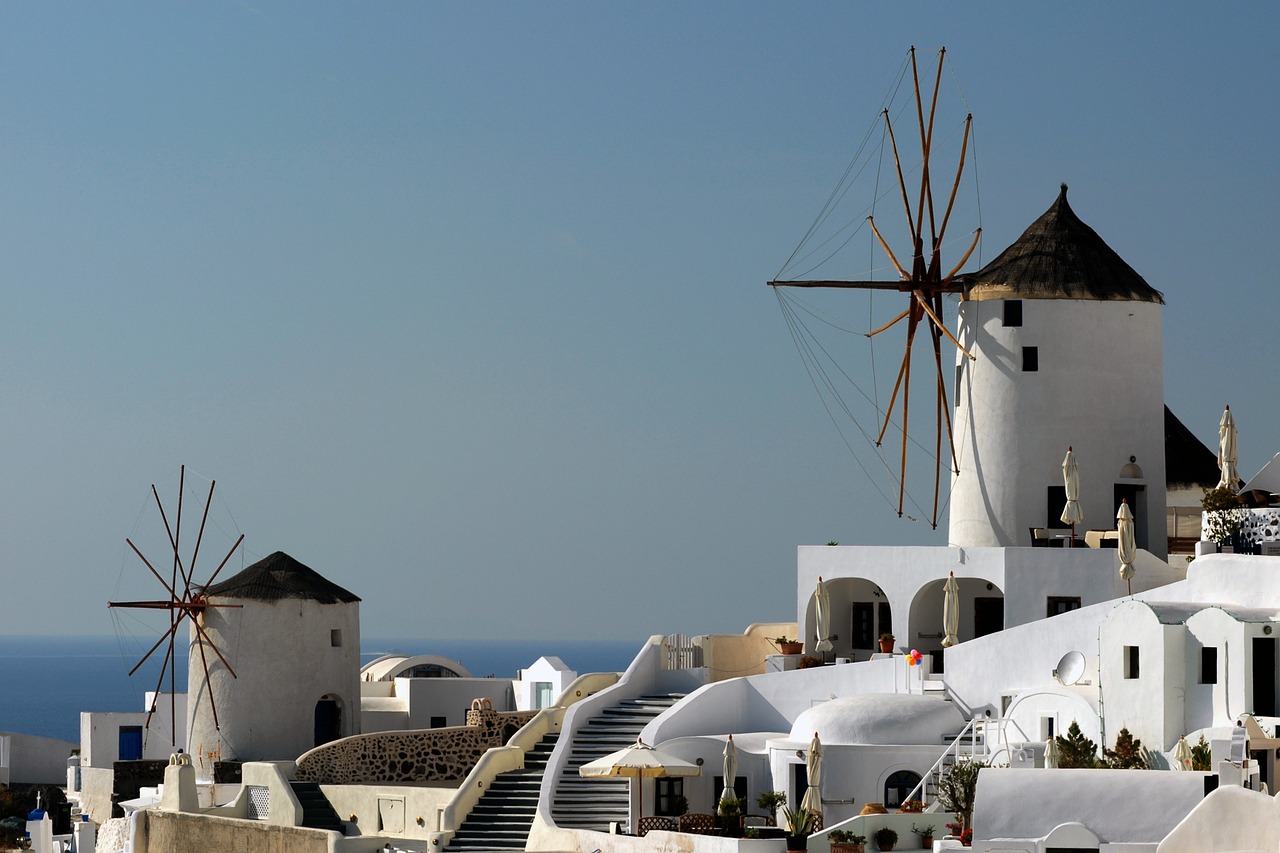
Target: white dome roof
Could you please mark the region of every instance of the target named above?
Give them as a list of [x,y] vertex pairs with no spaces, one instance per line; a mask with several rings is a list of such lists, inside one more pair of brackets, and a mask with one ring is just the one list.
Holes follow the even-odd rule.
[[793,724],[790,736],[792,740],[809,741],[816,731],[823,745],[882,744],[908,745],[915,744],[939,744],[942,735],[958,733],[965,725],[963,717],[953,705],[939,697],[909,694],[865,694],[831,700],[804,711]]

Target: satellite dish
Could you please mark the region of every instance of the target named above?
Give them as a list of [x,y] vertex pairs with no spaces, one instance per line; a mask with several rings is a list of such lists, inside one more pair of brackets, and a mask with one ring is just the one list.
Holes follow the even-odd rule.
[[1053,675],[1059,683],[1065,686],[1073,685],[1079,682],[1085,671],[1086,662],[1083,654],[1077,651],[1070,651],[1063,656],[1054,670]]

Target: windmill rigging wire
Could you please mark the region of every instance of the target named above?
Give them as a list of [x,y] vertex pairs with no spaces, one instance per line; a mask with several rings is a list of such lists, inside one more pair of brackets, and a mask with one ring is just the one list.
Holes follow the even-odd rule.
[[[781,279],[785,271],[790,268],[800,250],[805,246],[830,215],[838,202],[844,198],[853,182],[848,179],[849,173],[860,159],[875,126],[880,120],[881,112],[877,112],[869,124],[861,142],[846,167],[840,179],[833,188],[828,198],[792,252],[775,275],[775,279]],[[909,66],[909,52],[881,103],[881,111],[885,110],[896,98]],[[855,177],[860,176],[865,168],[865,163]]]
[[[884,196],[906,194],[904,212],[910,232],[925,210],[912,210],[912,204],[922,205],[905,186],[909,178],[922,174],[925,164],[923,150],[913,162],[895,161],[894,180],[883,183],[890,130],[918,106],[918,97],[898,98],[912,66],[914,47],[904,58],[876,116],[816,216],[775,277],[776,282],[801,280],[836,259],[863,233],[868,233],[867,280],[873,281],[892,265],[876,266],[877,241],[866,226]],[[901,416],[896,420],[881,409],[875,335],[869,337],[870,395],[847,371],[806,324],[803,315],[843,334],[857,334],[848,324],[798,297],[774,288],[778,304],[811,383],[834,426],[859,468],[890,507],[898,507],[855,448],[857,443],[842,425],[837,413],[841,411],[874,452],[886,475],[900,490],[899,500],[905,499],[921,516],[929,516],[905,484],[906,474],[890,466],[877,439],[886,422],[907,446],[931,460],[940,480],[940,454],[905,431]],[[846,220],[833,225],[838,209],[845,209],[856,185],[862,184],[875,160],[869,204]],[[850,386],[872,407],[878,422],[872,431],[865,428],[841,393],[840,384]],[[940,115],[949,130],[930,135],[930,151],[936,153],[956,142],[968,119],[952,124]],[[979,226],[982,220],[980,194],[976,186],[977,168],[976,136],[971,135],[972,165],[968,176],[973,183]],[[961,238],[954,231],[937,248],[966,250],[973,239],[973,231]],[[876,292],[867,293],[867,329],[875,328]],[[959,86],[954,63],[947,63],[965,112],[971,112],[963,89]],[[951,476],[940,508],[944,513],[951,500],[955,480]],[[958,321],[954,302],[949,313],[945,300],[939,317],[945,324],[948,314]],[[911,521],[924,521],[936,529],[936,510],[932,521],[899,512]],[[875,123],[882,127],[878,144],[871,146]],[[945,377],[939,376],[938,398],[945,399]],[[912,144],[904,137],[905,146],[897,157],[910,156]],[[975,250],[981,266],[982,247],[980,238]],[[948,467],[949,472],[961,463],[957,457]],[[894,266],[895,279],[901,275]]]
[[[902,484],[899,476],[885,459],[870,431],[862,425],[857,416],[841,395],[830,375],[823,367],[823,359],[819,358],[813,347],[830,363],[848,385],[852,387],[868,402],[874,405],[878,421],[884,414],[870,397],[802,322],[792,306],[792,299],[779,290],[775,291],[794,342],[822,403],[845,444],[868,479],[890,506],[896,509],[895,505],[863,463],[833,413],[826,397],[822,392],[823,387],[872,449],[888,477],[897,485]],[[930,449],[908,433],[907,441],[931,458],[937,459]],[[924,516],[925,510],[909,492],[906,497],[915,509]]]

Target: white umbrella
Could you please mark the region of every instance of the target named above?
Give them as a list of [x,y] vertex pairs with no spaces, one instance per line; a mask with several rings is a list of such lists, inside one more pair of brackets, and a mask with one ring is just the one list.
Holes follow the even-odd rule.
[[1066,501],[1060,519],[1063,523],[1071,526],[1072,532],[1072,542],[1074,545],[1075,533],[1075,526],[1083,520],[1083,516],[1079,501],[1079,472],[1073,450],[1070,446],[1062,464]]
[[1118,555],[1120,563],[1119,575],[1129,584],[1129,592],[1131,593],[1131,580],[1134,575],[1134,563],[1136,559],[1136,547],[1134,529],[1134,517],[1127,503],[1127,499],[1123,499],[1117,515],[1118,547]]
[[[695,776],[701,774],[701,768],[697,765],[661,752],[638,740],[635,744],[579,766],[579,776],[596,778],[620,777],[634,779],[674,776]],[[637,816],[643,816],[643,787],[639,787]]]
[[944,630],[945,636],[942,642],[944,648],[953,646],[959,642],[958,636],[959,614],[959,593],[958,584],[952,571],[944,585]]
[[1057,769],[1059,762],[1059,751],[1056,742],[1056,738],[1051,734],[1046,743],[1044,765],[1046,769]]
[[1237,446],[1238,436],[1236,426],[1229,405],[1225,409],[1220,421],[1218,462],[1221,473],[1221,478],[1218,484],[1218,488],[1229,488],[1234,491],[1239,483],[1239,477],[1236,467],[1238,459]]
[[1180,738],[1173,752],[1173,769],[1178,770],[1191,770],[1193,756],[1191,748],[1188,744],[1184,736]]
[[736,779],[738,764],[736,749],[731,733],[727,739],[723,754],[723,762],[724,788],[720,796],[721,801],[728,799],[738,799],[734,783]]
[[808,781],[808,787],[801,801],[801,807],[818,816],[822,816],[821,780],[822,758],[822,748],[817,731],[815,733],[806,756],[806,765]]
[[815,618],[816,640],[815,651],[821,654],[834,649],[829,637],[831,630],[831,607],[829,595],[826,591],[821,577],[819,576],[815,593]]

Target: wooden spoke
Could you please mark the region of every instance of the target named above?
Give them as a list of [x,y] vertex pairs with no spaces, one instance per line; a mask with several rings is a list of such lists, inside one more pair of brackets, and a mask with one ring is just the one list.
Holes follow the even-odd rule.
[[912,277],[901,265],[883,237],[875,226],[874,218],[869,216],[867,220],[875,236],[891,262],[897,270],[904,281],[910,281]]
[[[163,646],[165,650],[154,692],[158,695],[168,674],[170,684],[171,714],[175,727],[173,739],[177,740],[176,698],[176,646],[179,630],[185,621],[190,620],[199,649],[206,691],[212,704],[212,692],[209,688],[209,658],[206,647],[210,648],[232,677],[236,677],[236,673],[203,624],[204,615],[212,608],[239,608],[244,605],[210,603],[204,594],[244,542],[243,534],[239,536],[206,583],[197,586],[194,582],[196,564],[208,523],[216,481],[211,481],[189,562],[184,565],[182,553],[183,496],[185,492],[185,466],[181,469],[177,508],[171,524],[154,483],[151,488],[172,554],[172,576],[167,580],[131,539],[125,541],[169,595],[168,599],[109,602],[109,607],[169,611],[169,626],[129,672],[131,677]],[[145,723],[148,729],[156,709],[157,700],[152,698]],[[216,707],[211,705],[216,729],[218,724]]]
[[911,309],[906,309],[894,318],[884,325],[870,332],[866,333],[865,337],[872,337],[892,327],[909,315]]
[[908,294],[907,308],[865,336],[873,337],[907,320],[903,354],[874,444],[881,447],[900,406],[902,435],[897,514],[902,517],[905,504],[907,455],[910,438],[911,375],[913,346],[921,322],[929,326],[935,403],[934,484],[930,523],[936,528],[941,492],[943,433],[952,459],[947,470],[956,471],[956,445],[942,352],[944,338],[969,360],[976,358],[943,323],[943,295],[952,294],[967,297],[965,283],[956,279],[979,245],[982,233],[980,227],[957,264],[944,274],[941,251],[953,216],[972,141],[972,114],[965,115],[954,174],[939,218],[932,185],[935,133],[940,127],[939,103],[945,48],[939,52],[930,94],[923,90],[914,47],[909,56],[916,128],[921,159],[918,187],[909,188],[892,115],[887,107],[881,110],[887,146],[891,154],[910,247],[910,264],[900,248],[896,253],[872,216],[866,218],[875,240],[901,281],[897,282],[823,280],[801,281],[769,281],[769,286],[896,290]]

